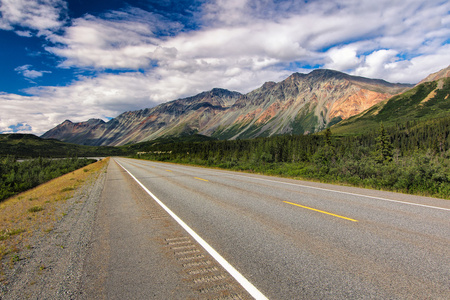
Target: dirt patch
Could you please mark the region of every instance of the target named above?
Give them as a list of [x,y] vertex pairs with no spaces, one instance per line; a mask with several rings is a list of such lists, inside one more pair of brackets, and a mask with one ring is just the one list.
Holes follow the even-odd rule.
[[425,99],[421,101],[421,104],[423,104],[434,98],[436,96],[437,90],[433,90]]

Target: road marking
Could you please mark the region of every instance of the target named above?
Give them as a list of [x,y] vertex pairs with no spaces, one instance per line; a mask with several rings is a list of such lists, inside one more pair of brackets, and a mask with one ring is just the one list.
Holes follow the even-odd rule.
[[168,172],[174,172],[171,170],[164,170]]
[[205,241],[183,221],[162,202],[149,190],[133,175],[124,167],[120,163],[116,161],[141,187],[170,215],[171,215],[173,219],[189,233],[210,255],[226,270],[227,270],[230,275],[237,280],[240,285],[252,296],[257,300],[262,299],[269,299],[265,296],[252,284],[238,271],[229,263],[214,249]]
[[[396,200],[379,197],[347,192],[334,190],[330,189],[316,187],[305,185],[293,183],[284,182],[280,181],[254,177],[242,175],[232,174],[226,174],[215,172],[214,173],[222,176],[235,177],[241,177],[249,179],[253,179],[257,180],[264,181],[281,184],[295,186],[312,189],[325,191],[355,196],[384,201],[402,204],[422,207],[441,210],[446,211],[450,211],[450,208],[447,208],[435,206],[416,203]],[[182,169],[189,170],[189,169],[182,168]]]
[[207,182],[209,182],[209,180],[203,179],[198,177],[194,177],[195,179],[200,180]]
[[374,199],[390,202],[398,203],[408,205],[418,206],[423,207],[435,209],[447,211],[450,211],[450,208],[446,208],[434,206],[415,203],[403,201],[389,199],[380,197],[364,195],[362,194],[352,193],[334,190],[322,188],[315,187],[299,184],[285,182],[279,181],[260,178],[248,176],[232,174],[228,174],[227,176],[234,177],[243,177],[245,178],[258,180],[282,184],[307,188],[312,189],[325,191],[343,194]]
[[309,207],[294,203],[286,201],[282,201],[285,203],[296,206],[307,209],[311,210],[325,214],[333,216],[347,220],[355,222],[359,222],[357,220],[342,216],[328,212],[324,211]]

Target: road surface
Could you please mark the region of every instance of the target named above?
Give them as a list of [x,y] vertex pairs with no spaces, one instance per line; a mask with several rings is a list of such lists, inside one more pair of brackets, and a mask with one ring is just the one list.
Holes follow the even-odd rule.
[[[93,245],[88,257],[83,287],[85,298],[132,299],[144,298],[165,299],[249,299],[253,298],[291,299],[450,299],[450,201],[399,194],[202,168],[121,158],[111,160],[97,217]],[[159,201],[189,229],[184,228],[156,202]],[[203,242],[214,250],[204,249]],[[220,261],[213,255],[220,255]]]

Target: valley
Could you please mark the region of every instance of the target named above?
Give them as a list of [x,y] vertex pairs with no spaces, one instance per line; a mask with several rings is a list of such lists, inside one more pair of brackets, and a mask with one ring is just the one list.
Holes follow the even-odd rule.
[[[443,77],[420,84],[341,121],[331,121],[325,130],[315,133],[265,135],[243,139],[247,134],[260,132],[255,114],[245,131],[224,130],[222,138],[200,134],[187,125],[179,134],[165,135],[152,140],[118,146],[92,146],[73,144],[29,135],[11,134],[1,136],[0,147],[4,162],[12,162],[17,157],[57,157],[87,155],[130,156],[141,160],[115,158],[94,164],[4,201],[1,206],[8,221],[2,232],[2,297],[14,299],[25,289],[29,297],[58,297],[64,294],[75,298],[162,295],[171,292],[189,297],[276,297],[280,295],[291,298],[300,293],[308,298],[347,298],[351,296],[372,297],[442,296],[448,293],[448,285],[442,273],[446,266],[442,259],[448,244],[435,229],[447,230],[450,193],[450,79]],[[205,248],[202,241],[190,236],[163,209],[157,206],[154,193],[145,194],[145,189],[154,192],[212,244]],[[216,249],[243,272],[244,281],[206,249]],[[64,123],[80,133],[90,126],[104,126],[105,122],[92,120],[85,124]],[[316,115],[309,111],[295,129],[314,127]],[[261,113],[259,122],[276,117],[279,106],[271,104],[271,109]],[[169,112],[182,117],[190,112],[175,102]],[[227,101],[216,101],[216,107],[237,105],[228,92],[215,90],[230,96]],[[397,272],[408,275],[392,286],[379,278],[397,278]],[[88,176],[95,167],[95,179],[86,185],[74,176]],[[212,106],[191,100],[192,108],[200,109]],[[300,268],[302,280],[300,292],[295,277]],[[131,290],[117,289],[126,278]],[[143,265],[141,258],[150,252],[155,254]],[[299,255],[313,264],[297,264]],[[375,243],[381,251],[377,248],[365,249],[366,243]],[[268,268],[277,272],[273,276],[262,272]],[[285,253],[265,259],[267,253]],[[236,231],[226,223],[240,224]],[[437,277],[440,281],[430,280],[430,271]],[[11,185],[7,176],[1,178],[3,183]],[[287,238],[281,240],[274,232],[279,232]],[[427,255],[426,262],[414,258]],[[116,268],[119,260],[127,267]],[[419,231],[421,246],[416,248]],[[317,288],[317,281],[328,289]],[[75,135],[80,143],[84,135]],[[266,251],[248,250],[248,246]],[[245,281],[251,277],[250,289]],[[128,244],[135,245],[131,254]],[[251,230],[250,236],[240,233]],[[336,266],[330,273],[328,265]],[[274,82],[265,88],[275,88]],[[163,277],[165,282],[155,285]],[[188,165],[204,166],[197,169]],[[273,241],[268,248],[267,239]],[[233,241],[233,249],[227,247]]]

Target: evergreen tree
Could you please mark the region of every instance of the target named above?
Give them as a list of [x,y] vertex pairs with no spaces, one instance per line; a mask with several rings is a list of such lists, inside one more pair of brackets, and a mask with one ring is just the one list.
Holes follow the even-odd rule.
[[331,147],[332,146],[331,135],[332,135],[330,127],[329,129],[328,127],[325,131],[325,143],[326,145]]
[[316,164],[317,168],[322,168],[322,170],[327,170],[331,167],[330,166],[336,163],[336,149],[333,144],[331,136],[332,136],[331,130],[328,127],[325,133],[325,137],[323,146],[319,147],[313,156],[313,159]]
[[392,161],[393,153],[393,146],[391,142],[390,137],[386,132],[386,131],[382,123],[380,125],[379,135],[376,139],[377,144],[375,145],[377,146],[376,151],[376,161],[379,163],[384,163]]

